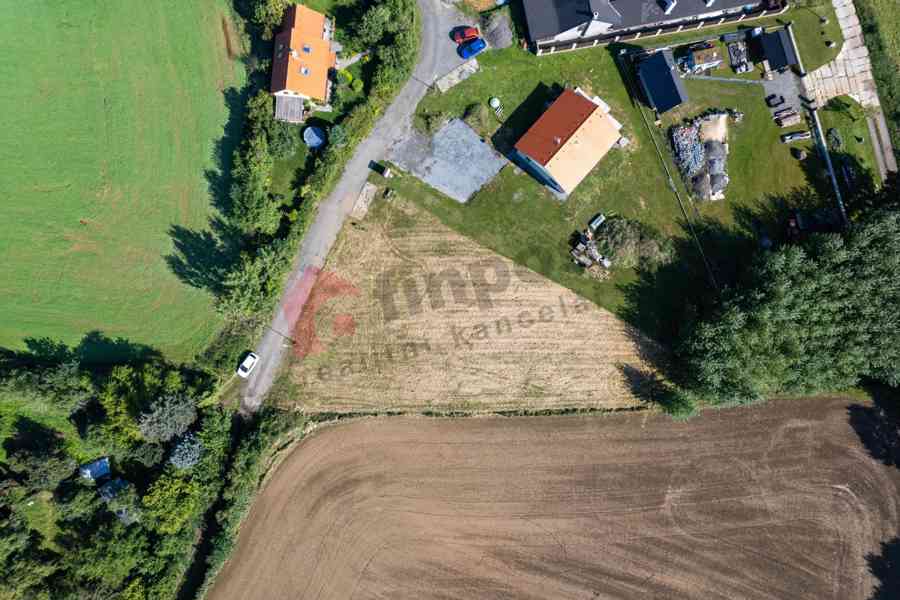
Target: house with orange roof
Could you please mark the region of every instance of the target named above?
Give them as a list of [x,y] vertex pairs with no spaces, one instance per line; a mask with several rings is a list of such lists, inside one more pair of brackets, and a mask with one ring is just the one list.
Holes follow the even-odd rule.
[[275,98],[275,119],[291,122],[302,122],[304,118],[304,101],[320,104],[328,104],[331,88],[330,72],[336,66],[336,55],[333,45],[333,22],[325,15],[300,4],[293,4],[285,10],[281,32],[275,36],[270,90]]
[[519,163],[543,183],[559,194],[570,194],[605,155],[623,139],[620,131],[622,127],[610,114],[610,108],[597,96],[589,96],[579,88],[567,89],[556,99],[514,146],[514,156]]

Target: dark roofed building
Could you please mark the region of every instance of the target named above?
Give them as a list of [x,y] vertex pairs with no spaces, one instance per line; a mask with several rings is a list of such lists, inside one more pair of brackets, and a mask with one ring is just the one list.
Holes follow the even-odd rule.
[[104,478],[110,474],[110,463],[108,457],[103,457],[81,466],[79,470],[81,477],[94,481]]
[[637,66],[638,77],[649,105],[661,114],[670,110],[689,99],[683,83],[676,70],[671,50],[656,51],[648,57],[641,59]]
[[128,482],[120,478],[116,478],[108,482],[99,488],[98,492],[102,499],[107,502],[111,501],[121,492],[129,486]]
[[792,42],[788,28],[783,28],[776,31],[764,33],[757,37],[761,52],[767,61],[771,70],[779,70],[787,68],[791,66],[799,65],[799,61]]
[[700,18],[707,18],[740,13],[748,9],[755,9],[770,5],[773,0],[714,0],[710,6],[703,0],[680,0],[669,13],[665,14],[662,3],[657,0],[523,0],[523,4],[530,40],[538,45],[552,41],[570,41],[621,32],[643,30],[674,23],[695,21]]

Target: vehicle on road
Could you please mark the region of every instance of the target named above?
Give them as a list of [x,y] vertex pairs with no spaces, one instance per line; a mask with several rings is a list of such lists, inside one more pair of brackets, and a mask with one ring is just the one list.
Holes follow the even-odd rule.
[[247,379],[251,373],[259,362],[260,359],[258,355],[253,352],[249,352],[240,365],[237,370],[237,375],[242,378]]
[[464,59],[468,59],[474,57],[484,50],[487,46],[486,42],[481,37],[476,38],[464,43],[459,46],[459,55]]
[[802,140],[807,140],[812,137],[812,133],[809,131],[799,131],[801,132],[796,132],[785,134],[781,136],[781,142],[786,144]]
[[479,37],[479,31],[477,27],[460,27],[453,31],[453,39],[458,45],[475,39]]

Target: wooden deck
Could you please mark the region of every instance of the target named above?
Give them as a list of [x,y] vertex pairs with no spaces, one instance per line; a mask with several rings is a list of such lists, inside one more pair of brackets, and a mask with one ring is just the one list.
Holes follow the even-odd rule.
[[304,120],[304,102],[302,98],[296,97],[280,96],[275,96],[275,120],[284,121],[292,123],[302,123]]

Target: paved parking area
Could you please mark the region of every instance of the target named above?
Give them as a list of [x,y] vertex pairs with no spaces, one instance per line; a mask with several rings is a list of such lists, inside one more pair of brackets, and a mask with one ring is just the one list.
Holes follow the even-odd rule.
[[461,203],[465,202],[495,176],[506,163],[506,159],[496,152],[491,145],[461,120],[453,119],[443,126],[432,138],[413,130],[405,141],[391,149],[388,159],[404,170],[411,173],[432,187]]

